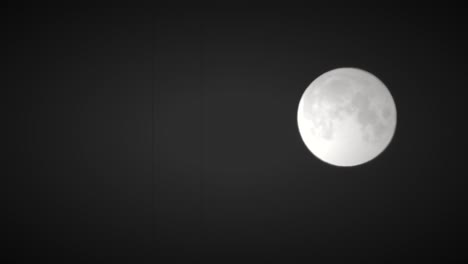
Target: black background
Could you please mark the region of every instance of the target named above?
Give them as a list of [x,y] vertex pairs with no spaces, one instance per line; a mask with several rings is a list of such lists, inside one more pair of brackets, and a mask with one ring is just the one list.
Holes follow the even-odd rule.
[[[6,41],[4,72],[7,76],[5,92],[7,165],[5,175],[4,240],[8,245],[5,263],[31,263],[31,259],[65,263],[76,261],[82,263],[107,262],[142,263],[213,260],[222,263],[237,257],[243,262],[285,259],[289,264],[298,259],[321,263],[408,261],[427,259],[435,262],[462,261],[466,256],[466,179],[463,152],[464,94],[467,72],[465,12],[459,8],[294,8],[244,9],[231,7],[195,9],[167,8],[68,8],[13,8],[5,9]],[[304,90],[318,75],[338,67],[358,67],[374,73],[389,87],[397,105],[398,123],[394,138],[383,154],[367,164],[349,168],[334,167],[320,161],[307,150],[299,135],[296,121],[297,105]]]

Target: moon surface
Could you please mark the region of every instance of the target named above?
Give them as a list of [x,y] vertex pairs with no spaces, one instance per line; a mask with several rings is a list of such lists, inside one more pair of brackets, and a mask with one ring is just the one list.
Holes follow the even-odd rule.
[[307,148],[318,158],[327,163],[338,166],[353,166],[365,163],[373,159],[383,152],[392,140],[396,128],[397,116],[395,103],[392,96],[384,83],[371,73],[357,68],[339,68],[324,73],[314,80],[307,88],[300,99],[297,117],[299,132]]

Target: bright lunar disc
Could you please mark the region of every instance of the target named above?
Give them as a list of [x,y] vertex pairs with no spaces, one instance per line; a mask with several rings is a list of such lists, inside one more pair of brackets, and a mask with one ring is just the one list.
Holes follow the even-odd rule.
[[397,115],[395,103],[388,89],[377,77],[366,71],[354,68],[339,68],[324,73],[312,82],[304,92],[299,103],[297,119],[300,134],[307,148],[318,158],[328,163],[338,166],[353,166],[365,163],[373,159],[383,152],[390,142],[396,129]]

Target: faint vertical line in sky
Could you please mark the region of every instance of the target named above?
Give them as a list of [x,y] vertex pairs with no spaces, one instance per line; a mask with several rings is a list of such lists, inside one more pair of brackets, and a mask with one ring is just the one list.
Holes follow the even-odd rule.
[[205,102],[204,77],[204,67],[205,49],[204,47],[205,43],[204,38],[205,36],[203,20],[201,17],[199,23],[200,28],[199,30],[200,52],[200,101],[200,163],[200,179],[199,185],[200,197],[200,241],[202,244],[205,237],[205,229],[204,220],[205,216],[204,211],[205,207],[204,202],[204,172],[205,174],[204,165],[205,154],[204,152],[205,148],[204,147],[205,142],[204,135],[204,125],[205,119],[204,112],[205,108],[204,106]]
[[152,65],[151,72],[151,121],[152,119],[151,128],[151,250],[155,244],[155,164],[154,166],[155,158],[155,145],[154,138],[155,128],[154,130],[155,124],[154,116],[155,104],[155,44],[155,16],[153,12],[151,12],[151,17],[150,21],[151,25],[150,30],[151,28],[151,67]]
[[151,244],[152,254],[156,255],[157,239],[157,205],[156,193],[157,191],[157,179],[156,179],[159,175],[159,160],[156,165],[156,154],[158,147],[156,140],[156,128],[158,113],[156,112],[158,109],[157,105],[156,105],[159,100],[159,88],[156,93],[157,86],[157,82],[156,78],[157,74],[157,67],[156,63],[157,55],[156,43],[157,33],[157,15],[154,10],[151,14],[151,48],[152,52],[151,56],[152,62],[152,85],[151,89],[152,97],[152,105],[151,109],[152,125],[151,133],[152,143],[152,158],[151,162],[152,166],[152,175],[151,179],[152,199],[151,205],[152,205],[151,211],[152,211],[151,218],[152,216],[151,222],[152,229],[151,236]]

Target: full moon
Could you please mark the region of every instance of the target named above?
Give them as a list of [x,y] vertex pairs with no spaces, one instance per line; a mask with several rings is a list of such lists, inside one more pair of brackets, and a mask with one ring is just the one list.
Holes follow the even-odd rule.
[[314,80],[307,88],[300,99],[297,117],[299,132],[307,148],[318,158],[327,163],[338,166],[356,166],[367,162],[373,159],[383,152],[392,140],[396,128],[397,118],[396,106],[391,94],[383,82],[369,72],[355,68],[339,68],[324,73]]

